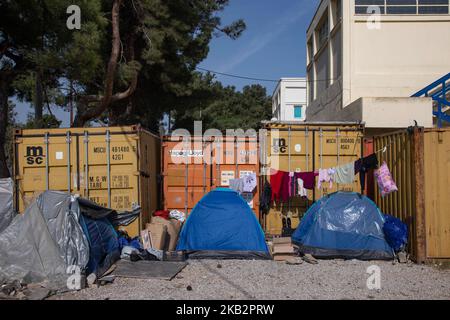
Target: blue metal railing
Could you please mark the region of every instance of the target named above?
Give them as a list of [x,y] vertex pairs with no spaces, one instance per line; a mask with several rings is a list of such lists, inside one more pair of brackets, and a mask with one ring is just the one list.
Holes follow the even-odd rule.
[[437,124],[439,128],[443,128],[442,127],[443,120],[450,123],[450,115],[449,115],[442,111],[444,106],[450,107],[450,102],[447,98],[447,95],[450,91],[450,72],[448,74],[434,82],[428,86],[411,96],[414,97],[420,97],[424,96],[427,97],[431,97],[437,104],[437,111],[433,111],[433,115],[437,117]]

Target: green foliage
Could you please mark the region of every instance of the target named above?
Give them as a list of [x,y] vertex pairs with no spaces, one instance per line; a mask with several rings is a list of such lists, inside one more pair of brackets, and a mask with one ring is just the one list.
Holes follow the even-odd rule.
[[[106,111],[96,119],[109,124],[122,124],[139,123],[151,129],[156,129],[163,115],[172,110],[179,124],[190,119],[194,119],[199,110],[207,110],[210,124],[219,128],[230,126],[253,127],[259,125],[260,118],[265,117],[267,98],[261,87],[253,86],[246,88],[240,93],[231,88],[224,88],[209,75],[203,76],[195,71],[196,66],[208,56],[210,40],[215,36],[224,35],[236,40],[246,28],[245,22],[239,19],[228,25],[223,25],[218,14],[227,7],[229,0],[125,0],[120,8],[120,24],[121,46],[120,56],[114,78],[114,93],[127,90],[134,77],[138,75],[137,87],[132,96],[110,105]],[[69,95],[74,94],[79,102],[86,96],[100,96],[104,95],[106,71],[111,52],[111,20],[112,0],[18,0],[0,2],[0,13],[1,29],[13,39],[16,47],[21,51],[26,61],[26,67],[13,84],[14,91],[21,101],[35,102],[37,73],[41,74],[45,104],[65,106],[69,100]],[[70,31],[66,27],[67,7],[73,4],[80,6],[82,14],[82,29]],[[94,106],[90,104],[78,108],[79,113]],[[50,119],[43,119],[38,125],[48,126]]]
[[62,121],[58,120],[54,115],[46,114],[43,115],[42,124],[39,125],[39,127],[36,127],[36,124],[32,115],[30,113],[28,116],[27,122],[24,124],[16,124],[16,128],[17,127],[24,129],[30,129],[43,128],[47,129],[54,128],[59,128],[61,125]]
[[219,83],[215,82],[210,88],[209,96],[207,99],[203,99],[203,103],[195,107],[177,111],[175,117],[175,128],[185,128],[192,131],[194,121],[203,121],[203,130],[215,128],[224,131],[227,129],[259,129],[261,125],[261,120],[269,120],[271,116],[271,97],[267,96],[266,89],[259,85],[253,85],[244,87],[242,92],[236,91],[234,87],[224,87]]

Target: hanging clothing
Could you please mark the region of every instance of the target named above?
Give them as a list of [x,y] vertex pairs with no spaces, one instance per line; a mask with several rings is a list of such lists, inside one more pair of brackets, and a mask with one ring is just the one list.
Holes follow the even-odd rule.
[[255,189],[257,185],[257,181],[256,174],[254,173],[253,173],[245,175],[242,179],[243,179],[243,192],[252,193]]
[[280,193],[280,197],[281,201],[286,202],[288,202],[290,197],[290,186],[291,180],[290,173],[288,172],[283,172],[282,182],[281,184]]
[[229,181],[231,189],[236,191],[240,193],[241,195],[244,191],[244,180],[242,179],[233,179]]
[[272,188],[269,182],[266,180],[264,184],[262,192],[260,198],[260,212],[263,214],[268,214],[270,210],[271,204],[272,192]]
[[376,169],[378,166],[379,162],[376,154],[372,154],[372,155],[366,157],[358,160],[359,161],[356,161],[354,166],[355,174],[360,174],[361,189],[363,193],[365,190],[365,181],[367,172],[372,169]]
[[355,173],[354,166],[355,166],[354,162],[352,162],[345,165],[335,168],[334,182],[338,184],[352,184],[355,180]]
[[280,198],[280,194],[281,186],[284,174],[285,173],[281,171],[271,170],[270,183],[271,183],[272,191],[271,201],[278,201]]
[[289,197],[291,197],[295,196],[295,184],[294,173],[292,172],[290,173],[289,174]]
[[329,188],[331,189],[333,186],[333,181],[335,173],[336,172],[335,169],[319,169],[318,188],[319,189],[323,188],[322,187],[322,183],[329,183]]
[[301,197],[308,197],[307,190],[304,186],[304,182],[301,178],[297,179],[298,186],[298,190],[297,194]]
[[301,173],[295,173],[295,179],[299,179],[303,180],[303,185],[305,189],[310,190],[314,190],[315,186],[315,182],[316,178],[318,175],[318,173],[312,172],[303,172]]

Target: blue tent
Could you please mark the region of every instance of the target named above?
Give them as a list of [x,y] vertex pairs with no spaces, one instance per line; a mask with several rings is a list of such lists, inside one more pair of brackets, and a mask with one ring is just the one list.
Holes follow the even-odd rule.
[[394,259],[393,250],[386,241],[383,233],[384,217],[376,205],[367,197],[356,193],[338,192],[324,197],[315,203],[307,212],[292,237],[293,243],[299,246],[299,252],[306,254],[311,254],[318,258],[335,258],[369,260],[381,260]]
[[246,259],[265,259],[270,258],[270,254],[265,239],[263,231],[253,212],[245,201],[236,191],[229,189],[218,188],[203,197],[195,207],[188,218],[180,234],[177,250],[186,252],[190,258],[220,258],[225,259],[229,258]]

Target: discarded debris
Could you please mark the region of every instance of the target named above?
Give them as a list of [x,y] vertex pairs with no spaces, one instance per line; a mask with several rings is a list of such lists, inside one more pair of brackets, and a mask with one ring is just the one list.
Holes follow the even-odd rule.
[[288,259],[284,262],[288,265],[299,265],[303,264],[303,260],[301,258],[295,257],[293,257]]
[[89,287],[95,284],[96,280],[97,280],[97,276],[94,273],[90,274],[87,278],[87,282]]
[[302,257],[303,261],[304,261],[311,264],[318,264],[317,258],[316,260],[312,255],[308,254],[306,254]]

